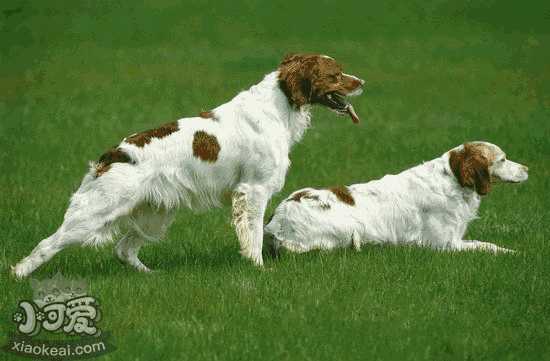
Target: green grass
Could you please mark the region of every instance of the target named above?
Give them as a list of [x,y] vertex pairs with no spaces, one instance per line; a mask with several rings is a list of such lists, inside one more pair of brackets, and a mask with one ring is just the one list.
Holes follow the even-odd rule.
[[59,271],[70,277],[85,276],[102,305],[101,328],[112,333],[117,350],[102,360],[280,360],[550,360],[550,210],[550,7],[543,2],[485,1],[481,4],[440,1],[264,2],[249,0],[222,2],[143,1],[116,5],[97,1],[51,1],[21,2],[6,0],[0,10],[22,8],[18,13],[0,12],[0,345],[15,328],[10,319],[18,301],[31,295],[30,283],[9,279],[7,269],[59,226],[70,196],[92,160],[128,134],[221,104],[274,68],[286,52],[302,51],[328,53],[343,63],[347,71],[367,79],[367,91],[353,102],[364,123],[358,126],[323,109],[315,109],[312,128],[293,152],[285,189],[272,200],[269,213],[287,193],[301,187],[363,182],[426,161],[465,141],[483,139],[501,145],[511,159],[530,165],[530,180],[523,185],[498,185],[482,204],[479,220],[474,222],[466,235],[518,250],[516,255],[493,256],[479,253],[451,254],[416,248],[366,247],[359,253],[348,251],[284,256],[276,261],[267,259],[265,270],[258,270],[238,256],[238,243],[231,229],[228,208],[198,216],[182,210],[164,242],[144,248],[141,259],[158,272],[148,275],[136,273],[115,261],[111,246],[101,250],[71,249],[63,252],[36,273],[37,278],[49,277]]

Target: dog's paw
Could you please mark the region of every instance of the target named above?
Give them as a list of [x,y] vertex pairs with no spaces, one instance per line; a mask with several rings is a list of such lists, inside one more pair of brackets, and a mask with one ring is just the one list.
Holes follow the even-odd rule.
[[16,265],[17,266],[10,265],[10,274],[14,279],[18,280],[22,280],[27,277],[27,275],[22,268],[20,264]]
[[241,250],[241,255],[246,258],[253,262],[254,264],[255,265],[259,267],[263,267],[263,260],[261,250],[258,252],[254,252],[247,249],[243,250]]

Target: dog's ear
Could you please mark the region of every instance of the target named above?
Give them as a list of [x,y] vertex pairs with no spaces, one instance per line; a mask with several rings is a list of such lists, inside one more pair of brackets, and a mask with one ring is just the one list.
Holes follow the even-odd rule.
[[449,157],[449,164],[452,171],[455,177],[461,186],[466,186],[463,175],[463,170],[462,172],[464,161],[464,150],[460,151],[452,150]]
[[465,153],[467,154],[466,161],[464,165],[465,178],[466,178],[468,184],[472,183],[477,193],[481,195],[485,195],[489,193],[491,186],[491,182],[489,168],[489,161],[480,153],[474,150],[471,154]]
[[309,57],[301,54],[290,54],[285,56],[279,67],[279,84],[282,90],[288,98],[289,102],[297,107],[310,103],[312,90],[311,79],[311,65],[308,61]]
[[460,151],[453,150],[450,154],[449,163],[454,174],[461,186],[473,188],[480,195],[485,195],[489,193],[491,186],[491,179],[489,169],[489,162],[483,154],[470,144],[464,144],[464,149]]

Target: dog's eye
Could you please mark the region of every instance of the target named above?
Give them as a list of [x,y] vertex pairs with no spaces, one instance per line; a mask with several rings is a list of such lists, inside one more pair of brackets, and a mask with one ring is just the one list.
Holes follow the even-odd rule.
[[503,162],[507,159],[503,158],[499,161],[502,162]]

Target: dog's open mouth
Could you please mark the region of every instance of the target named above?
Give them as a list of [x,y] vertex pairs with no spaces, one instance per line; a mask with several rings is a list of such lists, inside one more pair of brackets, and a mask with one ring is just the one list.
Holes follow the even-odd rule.
[[325,105],[329,107],[333,111],[339,115],[349,115],[354,123],[359,123],[360,120],[354,109],[352,104],[346,100],[346,96],[340,93],[336,92],[331,92],[324,95],[323,98]]

